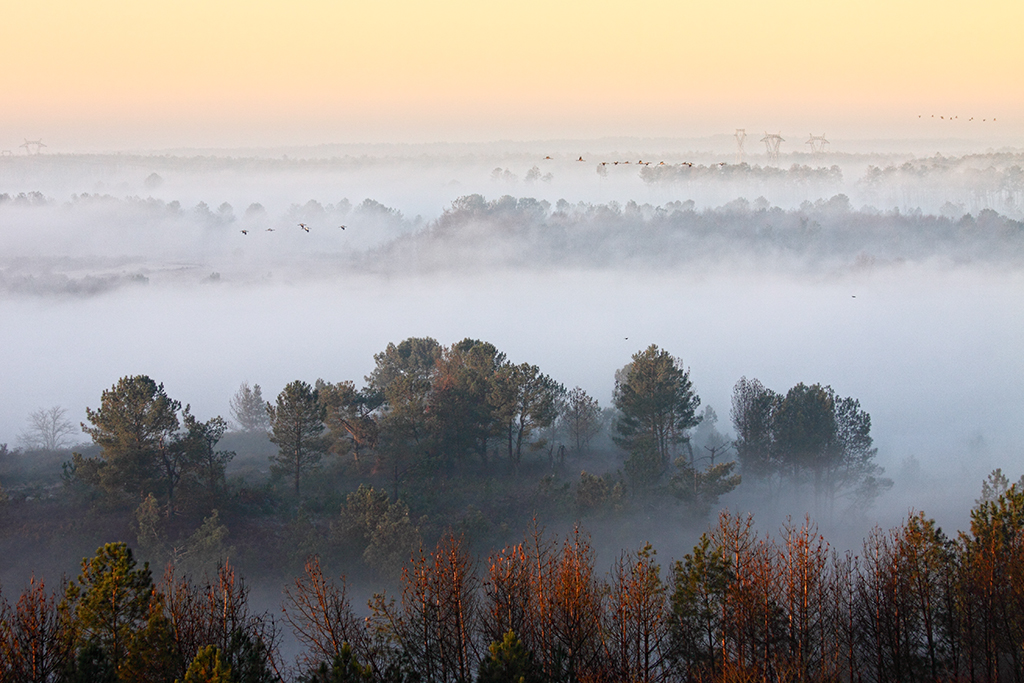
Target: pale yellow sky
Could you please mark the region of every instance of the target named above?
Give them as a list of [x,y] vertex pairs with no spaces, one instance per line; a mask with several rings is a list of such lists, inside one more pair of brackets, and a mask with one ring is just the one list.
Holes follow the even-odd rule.
[[[1024,5],[1023,1],[867,0],[833,2],[728,0],[611,2],[379,0],[372,2],[324,2],[153,0],[36,0],[4,3],[0,39],[0,98],[0,143],[41,136],[63,148],[185,145],[310,144],[321,142],[521,139],[610,135],[687,137],[734,130],[813,130],[851,136],[1011,136],[1024,134]],[[945,128],[929,120],[932,114],[961,117]],[[987,128],[966,125],[971,117],[1000,120]]]

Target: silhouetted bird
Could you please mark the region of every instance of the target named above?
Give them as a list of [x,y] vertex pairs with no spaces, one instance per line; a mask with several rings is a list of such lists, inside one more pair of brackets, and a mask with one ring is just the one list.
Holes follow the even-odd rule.
[[346,228],[346,226],[344,225],[340,225],[339,227],[340,229],[345,230]]
[[247,235],[248,233],[248,231],[243,229],[243,230],[239,231],[244,235]]
[[309,231],[309,227],[304,223],[299,223],[298,226],[306,232],[308,233]]
[[583,162],[584,160],[582,156],[581,155],[578,159],[579,162]]
[[272,228],[267,228],[266,231],[271,232],[275,230]]

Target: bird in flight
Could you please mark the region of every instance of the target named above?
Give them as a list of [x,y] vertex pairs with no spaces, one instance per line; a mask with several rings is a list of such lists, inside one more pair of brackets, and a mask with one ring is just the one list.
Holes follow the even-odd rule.
[[271,232],[275,230],[272,228],[267,228],[266,231]]
[[579,162],[583,162],[584,160],[582,156],[581,155],[578,159]]
[[344,225],[340,225],[339,227],[340,229],[345,230],[346,228],[346,226]]
[[244,229],[240,231],[243,235],[247,235],[249,231]]
[[298,226],[306,232],[308,233],[309,231],[309,227],[304,223],[298,223]]

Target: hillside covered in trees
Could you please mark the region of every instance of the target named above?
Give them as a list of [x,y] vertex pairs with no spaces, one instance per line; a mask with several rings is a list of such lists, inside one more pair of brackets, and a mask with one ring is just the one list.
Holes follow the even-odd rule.
[[504,543],[533,520],[564,526],[589,518],[625,525],[632,516],[670,514],[687,524],[700,524],[726,494],[742,486],[756,498],[801,500],[825,518],[862,513],[891,484],[875,461],[870,416],[854,398],[843,398],[828,386],[799,384],[782,395],[744,377],[735,385],[731,415],[737,439],[731,441],[717,428],[717,413],[702,402],[682,361],[654,345],[636,353],[614,376],[613,405],[603,407],[580,387],[568,389],[534,364],[512,362],[491,343],[469,339],[445,347],[430,338],[409,338],[374,355],[375,366],[360,388],[353,381],[294,380],[269,402],[258,385],[243,384],[231,400],[231,424],[223,416],[202,420],[149,376],[125,376],[103,393],[81,428],[92,442],[67,452],[73,429],[60,407],[34,412],[21,449],[6,449],[0,463],[7,494],[5,543],[13,550],[32,537],[56,539],[48,551],[59,557],[68,550],[58,539],[71,536],[75,543],[126,540],[157,567],[169,561],[198,571],[227,556],[251,575],[280,576],[298,569],[308,554],[320,554],[352,575],[397,578],[400,564],[411,551],[452,531],[481,551]]
[[[202,574],[180,573],[172,562],[159,580],[123,543],[108,543],[83,560],[78,578],[48,583],[35,577],[16,599],[8,592],[0,595],[0,672],[11,681],[348,681],[722,681],[745,680],[863,681],[1016,681],[1021,677],[1020,643],[1024,640],[1024,490],[997,471],[986,482],[967,531],[949,537],[922,513],[911,514],[899,527],[871,532],[859,553],[837,553],[809,520],[785,525],[775,536],[754,532],[752,518],[724,514],[685,557],[663,565],[650,543],[624,553],[602,574],[586,533],[578,527],[562,539],[536,526],[526,537],[480,557],[470,551],[462,536],[445,533],[431,551],[420,546],[402,565],[398,586],[374,593],[361,620],[344,580],[323,572],[319,556],[311,555],[283,595],[280,617],[251,608],[246,584],[228,562]],[[294,662],[285,660],[278,647],[287,632],[302,646]]]

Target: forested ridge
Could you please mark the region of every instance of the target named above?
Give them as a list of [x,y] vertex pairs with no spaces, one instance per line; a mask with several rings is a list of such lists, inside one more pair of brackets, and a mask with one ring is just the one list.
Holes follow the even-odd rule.
[[[1024,637],[1024,489],[995,472],[971,514],[970,530],[950,538],[922,513],[912,514],[897,528],[873,531],[858,554],[835,552],[810,521],[788,524],[772,537],[753,532],[753,518],[723,514],[687,556],[662,566],[650,543],[622,555],[601,575],[587,536],[581,529],[559,539],[536,527],[522,541],[475,558],[460,535],[444,534],[433,550],[417,549],[403,565],[398,588],[373,595],[366,618],[357,617],[343,577],[326,576],[314,554],[284,593],[281,616],[250,609],[246,585],[227,562],[204,575],[180,575],[171,563],[158,581],[124,543],[108,543],[83,560],[80,576],[51,585],[35,578],[12,604],[5,593],[0,602],[0,672],[11,681],[563,681],[960,681],[1017,681],[1022,675],[1020,643]],[[277,649],[285,629],[304,647],[294,663],[284,661]]]
[[[817,383],[776,391],[743,376],[734,386],[729,413],[734,439],[718,431],[716,411],[703,405],[683,360],[655,345],[636,351],[615,374],[612,405],[603,407],[580,387],[568,388],[533,364],[513,361],[489,342],[469,338],[446,346],[425,336],[387,345],[362,383],[294,380],[269,401],[259,385],[242,384],[230,401],[230,418],[201,419],[148,375],[124,376],[101,393],[81,427],[91,442],[72,447],[75,428],[59,406],[33,412],[18,449],[0,448],[4,565],[33,563],[27,587],[2,586],[0,664],[7,680],[308,681],[931,680],[1019,680],[1024,629],[1024,491],[997,472],[987,481],[967,532],[947,537],[922,512],[893,530],[875,530],[854,555],[834,551],[810,520],[791,521],[773,536],[755,531],[752,517],[724,513],[683,559],[664,558],[640,538],[609,567],[599,567],[586,527],[641,514],[705,524],[723,496],[742,487],[757,498],[798,501],[822,520],[859,514],[892,485],[876,462],[869,414],[857,400]],[[258,582],[288,581],[281,612],[253,608],[243,575]],[[353,585],[370,586],[366,605],[348,596]],[[301,646],[297,661],[280,652],[285,641]],[[86,557],[78,573],[65,568],[74,552]]]

